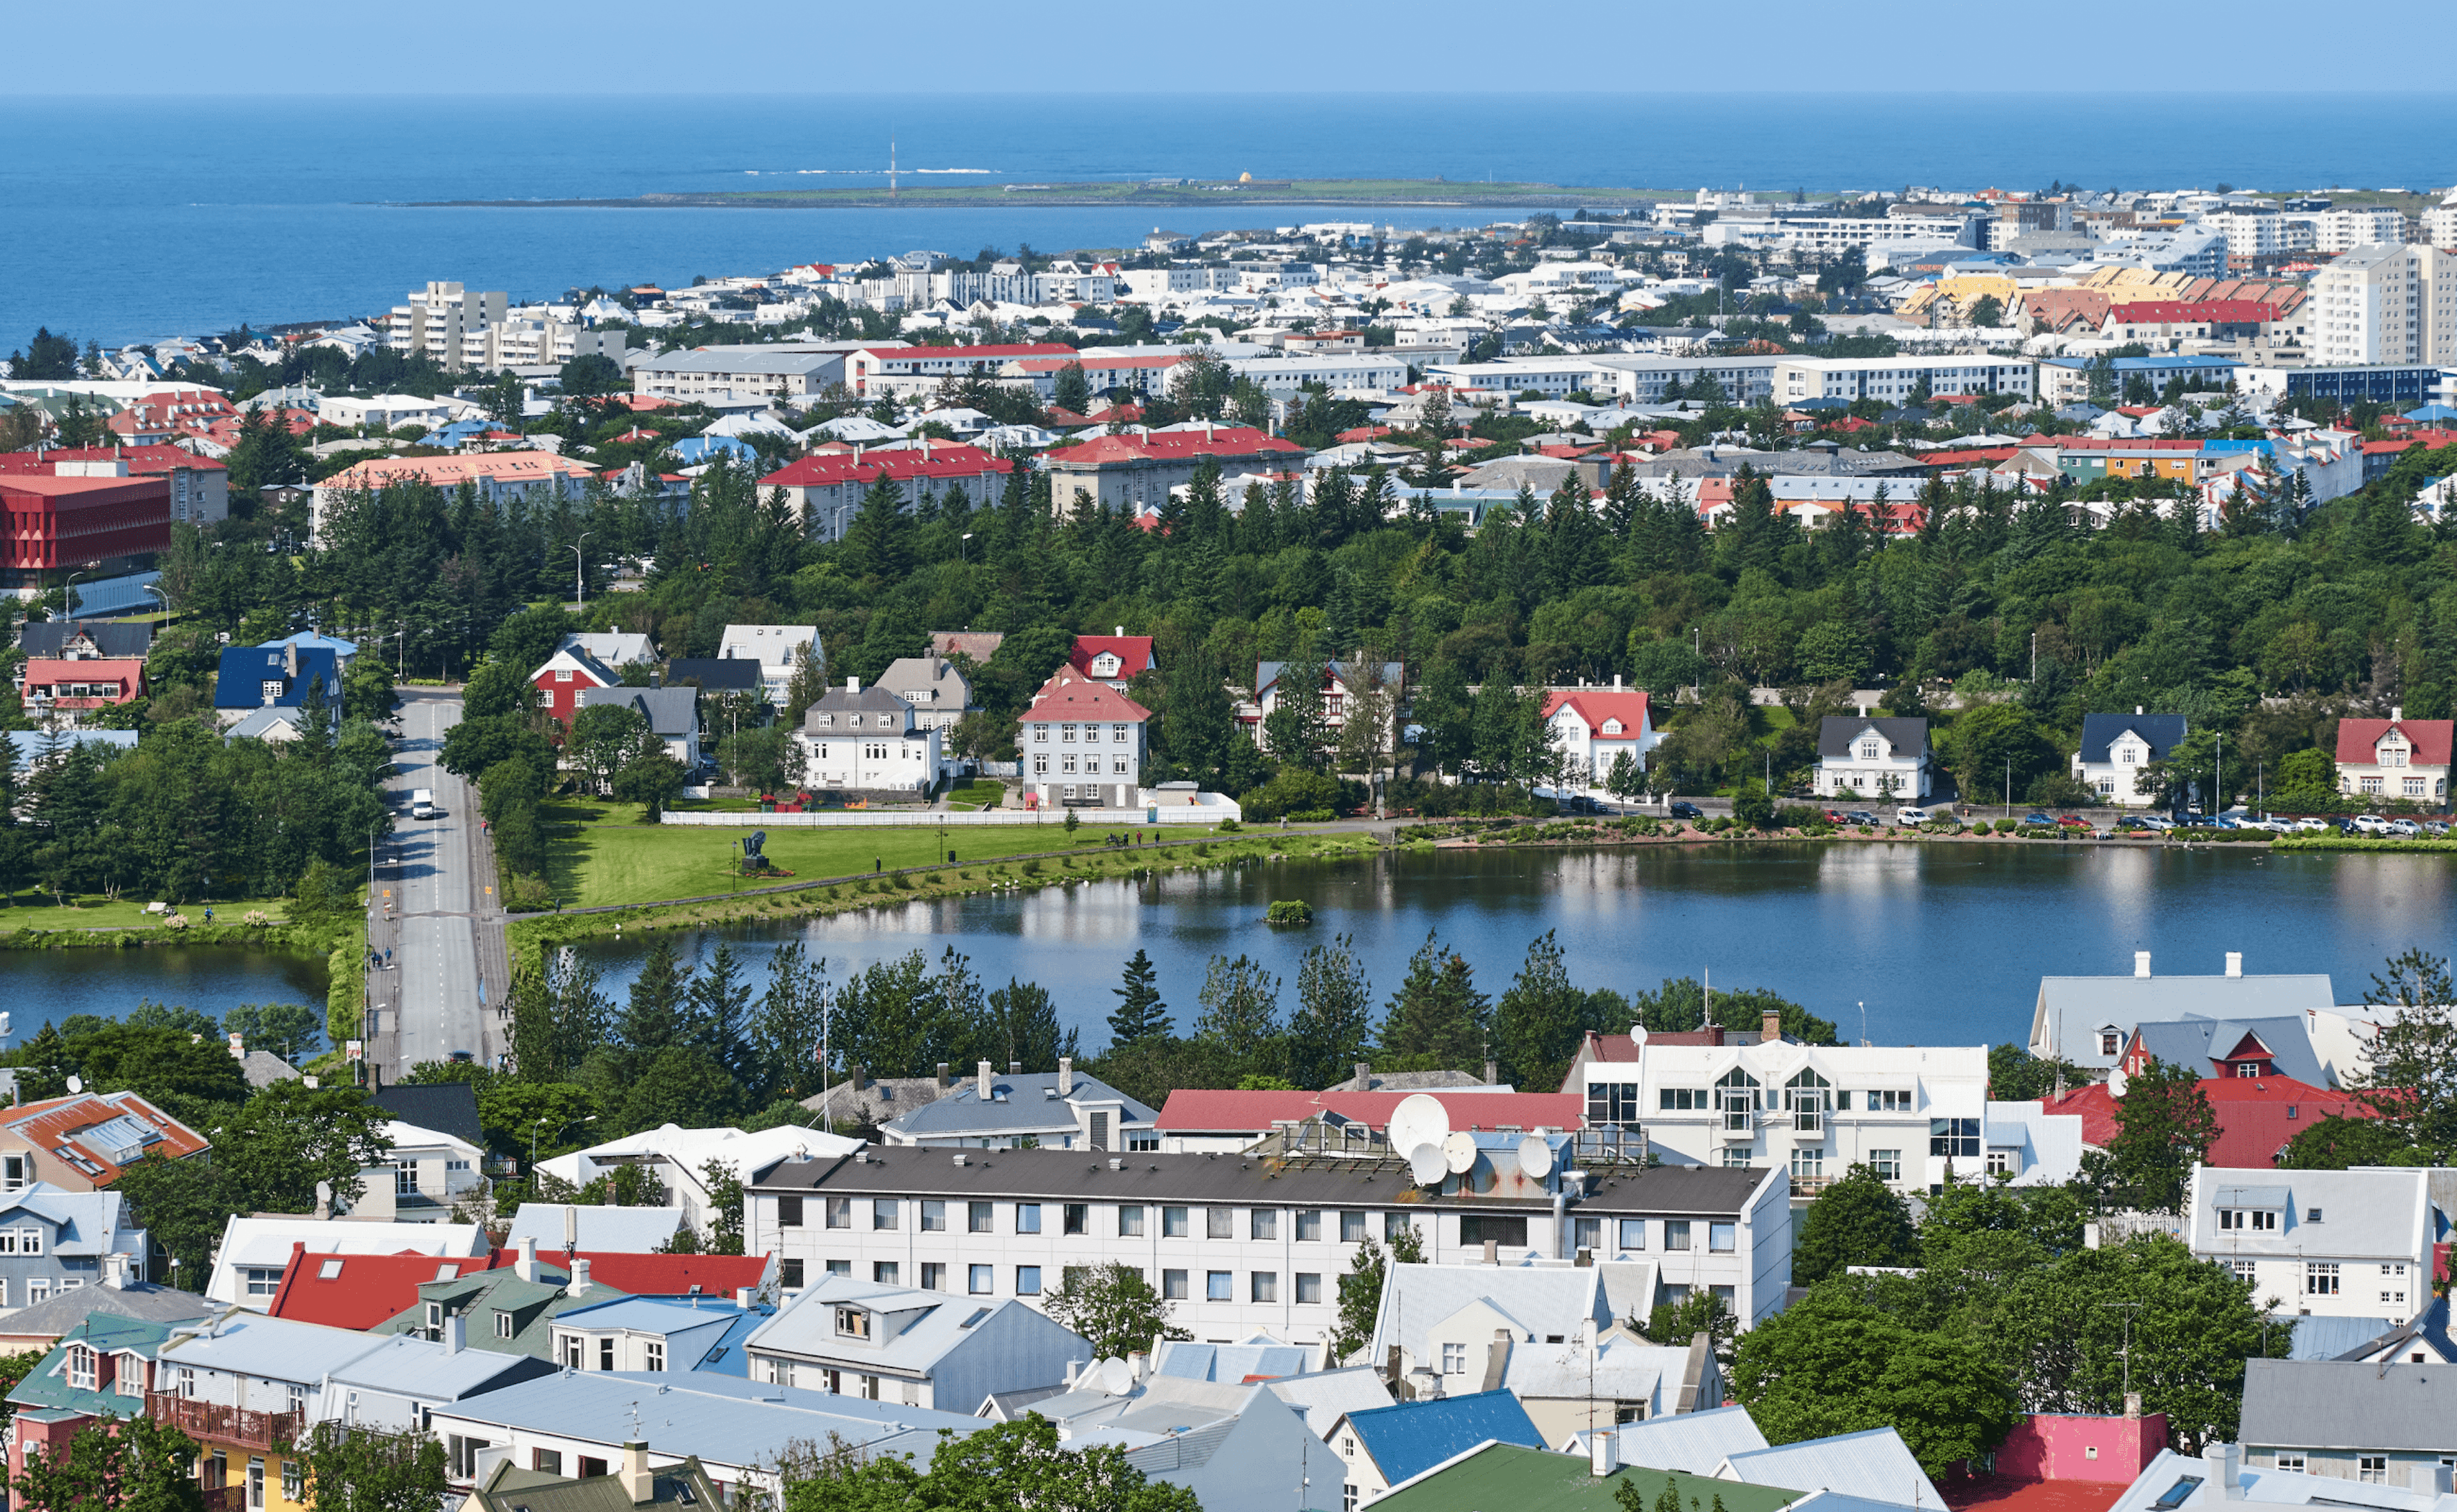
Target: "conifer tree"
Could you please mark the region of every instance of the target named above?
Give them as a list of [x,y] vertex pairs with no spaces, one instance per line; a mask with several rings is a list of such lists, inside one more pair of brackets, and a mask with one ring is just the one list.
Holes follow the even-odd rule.
[[1388,1004],[1378,1037],[1380,1049],[1409,1068],[1467,1068],[1480,1065],[1491,1035],[1490,1002],[1476,989],[1468,962],[1440,942],[1436,932],[1429,931],[1426,941],[1411,958],[1403,981]]
[[1139,948],[1122,971],[1122,986],[1111,990],[1120,1000],[1119,1007],[1107,1017],[1113,1038],[1112,1050],[1169,1034],[1172,1022],[1156,987],[1156,968],[1145,949]]

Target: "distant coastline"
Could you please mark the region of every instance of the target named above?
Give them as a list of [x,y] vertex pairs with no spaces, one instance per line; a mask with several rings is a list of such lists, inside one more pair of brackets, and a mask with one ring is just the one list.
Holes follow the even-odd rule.
[[652,194],[615,197],[421,200],[399,202],[403,208],[844,209],[1034,207],[1123,208],[1145,206],[1157,210],[1217,210],[1245,202],[1258,205],[1434,209],[1621,207],[1687,196],[1682,191],[1561,185],[1533,182],[1476,182],[1432,179],[1322,178],[1314,179],[924,184],[891,192],[879,186]]

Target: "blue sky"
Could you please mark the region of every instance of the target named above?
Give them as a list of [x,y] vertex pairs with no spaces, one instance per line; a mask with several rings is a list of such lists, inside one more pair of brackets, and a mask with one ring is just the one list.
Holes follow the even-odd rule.
[[[2063,90],[2221,93],[2435,88],[2440,76],[2414,66],[2457,45],[2457,7],[2447,0],[2383,0],[2347,11],[2280,0],[2245,0],[2222,7],[2092,0],[2046,7],[2002,4],[1889,10],[1789,0],[1726,5],[1649,1],[1570,8],[1434,0],[1375,4],[1287,0],[1078,7],[946,0],[924,4],[712,0],[682,6],[629,0],[422,0],[406,7],[348,0],[308,10],[201,4],[194,0],[113,0],[108,6],[26,5],[10,14],[8,93],[130,96],[208,93],[585,93],[1047,92],[1053,100],[1154,90],[1388,93]],[[2381,123],[2384,130],[2447,130],[2443,121]]]

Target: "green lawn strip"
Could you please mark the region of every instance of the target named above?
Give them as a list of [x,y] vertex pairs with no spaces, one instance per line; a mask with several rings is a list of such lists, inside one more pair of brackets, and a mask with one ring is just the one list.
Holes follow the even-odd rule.
[[[206,903],[191,902],[159,914],[146,912],[147,899],[124,897],[114,901],[93,896],[70,895],[66,905],[55,903],[51,894],[19,893],[0,907],[0,932],[30,929],[52,930],[97,929],[171,931],[164,922],[170,911],[181,912],[200,933]],[[223,926],[239,926],[250,912],[262,912],[275,926],[288,922],[287,899],[215,901],[211,905],[215,912],[215,934],[220,934]]]
[[2370,838],[2340,835],[2310,835],[2277,838],[2272,843],[2272,849],[2279,851],[2331,851],[2457,854],[2457,839]]

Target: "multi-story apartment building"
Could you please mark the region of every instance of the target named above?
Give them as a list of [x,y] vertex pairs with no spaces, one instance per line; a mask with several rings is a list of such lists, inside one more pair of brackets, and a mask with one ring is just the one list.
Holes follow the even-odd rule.
[[483,361],[487,328],[507,316],[508,302],[505,291],[469,292],[458,281],[429,281],[423,290],[409,291],[406,303],[391,310],[386,344],[403,355],[423,355],[448,370],[458,371],[471,365],[472,348]]
[[996,501],[1015,465],[972,445],[923,439],[920,445],[816,451],[758,480],[761,490],[779,490],[805,528],[822,542],[840,539],[867,491],[885,478],[901,490],[905,507],[912,507],[924,490],[947,502],[961,497],[969,507],[981,508]]
[[2309,213],[2298,217],[2308,219],[2313,227],[2312,249],[2325,255],[2341,254],[2365,246],[2401,244],[2405,239],[2405,217],[2393,206],[2339,207]]
[[843,379],[856,394],[869,400],[889,394],[899,399],[929,395],[946,379],[996,375],[1007,364],[1022,359],[1041,357],[1073,358],[1076,349],[1061,343],[1044,342],[967,346],[907,346],[900,343],[879,343],[863,347],[845,356]]
[[2340,1171],[2199,1167],[2191,1174],[2185,1240],[2197,1258],[2220,1263],[2253,1284],[2256,1304],[2274,1310],[2319,1315],[2386,1319],[2382,1331],[2406,1320],[2429,1301],[2437,1211],[2430,1194],[2431,1170],[2422,1168],[2355,1168]]
[[1627,1037],[1598,1037],[1574,1072],[1587,1098],[1588,1126],[1642,1127],[1649,1151],[1668,1165],[1771,1170],[1790,1176],[1792,1191],[1807,1198],[1858,1164],[1908,1191],[1930,1191],[1947,1181],[1994,1173],[2017,1180],[2032,1169],[2023,1135],[2008,1123],[2001,1143],[1988,1114],[1986,1051],[1979,1047],[1807,1046],[1782,1037],[1772,1017],[1750,1042],[1719,1029],[1656,1034],[1635,1025]]
[[1726,355],[1704,358],[1662,358],[1603,354],[1593,356],[1508,357],[1491,362],[1435,364],[1426,369],[1427,379],[1467,393],[1509,396],[1532,390],[1550,400],[1583,391],[1626,404],[1664,403],[1668,387],[1677,382],[1686,394],[1702,377],[1711,378],[1726,399],[1740,404],[1752,404],[1774,394],[1776,368],[1794,360],[1777,356]]
[[628,346],[628,329],[598,330],[555,314],[517,310],[506,318],[491,322],[485,328],[478,364],[490,372],[519,366],[560,366],[584,355],[601,355],[620,364]]
[[1070,668],[1050,677],[1021,716],[1019,736],[1026,803],[1041,807],[1081,805],[1130,807],[1137,802],[1144,768],[1148,758],[1147,729],[1151,712],[1103,681],[1082,676]]
[[2457,256],[2432,247],[2399,244],[2362,245],[2343,254],[2313,275],[2310,324],[2313,360],[2317,365],[2442,364],[2457,362]]
[[662,355],[646,360],[631,369],[635,394],[682,401],[777,400],[788,404],[813,396],[843,377],[845,359],[842,353],[784,347],[721,346]]
[[1173,1318],[1201,1340],[1230,1342],[1261,1332],[1317,1352],[1337,1326],[1337,1284],[1362,1243],[1414,1231],[1428,1263],[1565,1264],[1583,1249],[1600,1260],[1681,1256],[1683,1283],[1730,1288],[1735,1312],[1751,1320],[1780,1307],[1791,1256],[1789,1188],[1781,1171],[1646,1167],[1640,1146],[1599,1135],[1490,1131],[1454,1135],[1467,1169],[1417,1172],[1378,1135],[1350,1141],[1347,1128],[1315,1121],[1282,1133],[1276,1153],[1095,1153],[1053,1150],[961,1150],[873,1148],[831,1160],[785,1163],[760,1175],[746,1191],[746,1247],[778,1255],[780,1284],[792,1291],[828,1274],[1040,1306],[1072,1268],[1117,1262],[1133,1267],[1171,1303]]
[[1910,356],[1860,359],[1787,359],[1774,366],[1773,396],[1779,404],[1824,398],[1849,402],[1867,399],[1900,404],[1924,385],[1933,395],[2003,394],[2028,399],[2034,394],[2035,364],[2026,360],[1975,356]]

